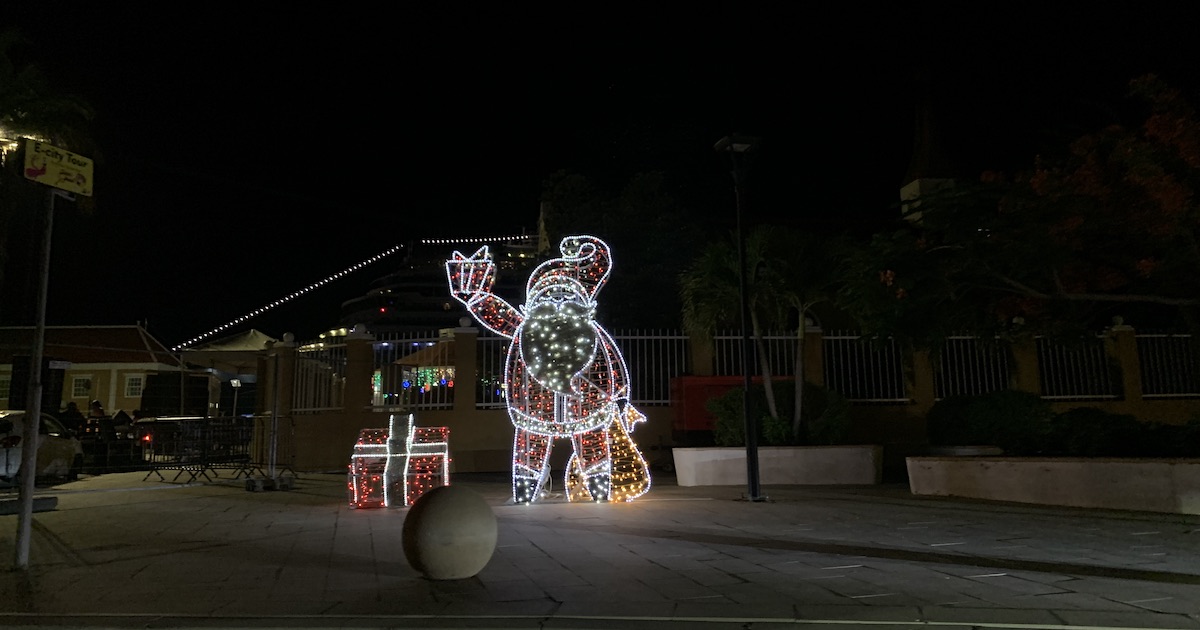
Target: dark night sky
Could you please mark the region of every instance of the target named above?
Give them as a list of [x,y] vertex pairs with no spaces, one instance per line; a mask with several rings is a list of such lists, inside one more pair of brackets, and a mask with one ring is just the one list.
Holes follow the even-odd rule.
[[[714,141],[733,130],[763,136],[748,222],[782,220],[827,227],[869,224],[889,215],[911,155],[914,68],[927,63],[939,80],[945,126],[969,168],[1003,167],[1031,159],[1046,130],[1085,122],[1119,98],[1131,77],[1153,70],[1184,89],[1197,86],[1190,67],[1197,57],[1185,15],[1131,3],[1104,4],[1104,13],[1094,14],[1095,3],[1003,4],[858,3],[831,10],[790,3],[717,3],[677,8],[572,3],[559,10],[478,3],[395,3],[382,13],[336,5],[268,12],[248,3],[151,10],[78,2],[71,7],[7,3],[0,10],[0,27],[18,26],[34,43],[21,53],[41,65],[60,90],[80,94],[97,109],[97,212],[89,217],[68,206],[56,213],[49,324],[130,324],[142,320],[168,346],[185,341],[394,245],[422,237],[477,236],[534,229],[542,180],[557,169],[568,169],[617,180],[640,170],[668,171],[700,221],[721,221],[733,207],[728,163],[712,151]],[[336,323],[339,306],[391,267],[383,261],[245,324],[277,337],[291,330],[301,341]]]

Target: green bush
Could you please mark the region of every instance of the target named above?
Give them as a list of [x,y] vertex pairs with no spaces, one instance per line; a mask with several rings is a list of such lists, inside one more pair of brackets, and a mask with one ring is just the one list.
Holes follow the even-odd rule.
[[978,437],[974,436],[967,422],[968,409],[975,398],[968,396],[950,396],[937,401],[926,414],[926,430],[929,443],[936,446],[956,446],[985,444]]
[[[744,445],[745,441],[744,425],[742,420],[744,393],[743,388],[733,388],[724,395],[709,399],[706,404],[706,408],[715,418],[713,437],[714,443],[718,446],[733,446]],[[759,418],[763,417],[754,409],[753,398],[749,415],[754,418]]]
[[[810,383],[805,383],[803,405],[808,431],[807,439],[802,440],[804,445],[844,444],[849,436],[849,402],[841,394]],[[769,415],[764,386],[760,382],[751,385],[750,416],[757,419],[757,431],[760,445],[769,446],[797,445],[797,441],[793,439],[792,422],[795,395],[793,383],[786,381],[772,383],[779,416],[776,420]],[[739,387],[708,401],[705,408],[715,416],[714,441],[718,446],[745,446],[743,414],[744,389]]]
[[1138,435],[1148,428],[1131,415],[1110,413],[1093,407],[1079,407],[1060,413],[1054,418],[1046,450],[1050,454],[1087,457],[1101,457],[1105,456],[1120,457],[1139,456],[1140,452],[1146,450],[1139,442],[1144,442],[1146,437]]
[[1045,449],[1055,415],[1049,403],[1035,394],[1013,390],[1002,390],[982,395],[966,397],[949,397],[935,403],[926,416],[927,434],[931,445],[942,446],[983,445],[997,446],[1009,454],[1017,455],[1038,453]]
[[1079,407],[1061,413],[1055,418],[1050,450],[1054,454],[1084,457],[1200,457],[1200,420],[1192,420],[1182,426],[1151,421],[1140,421],[1133,415],[1112,413],[1091,407]]
[[951,397],[938,401],[926,415],[928,441],[935,446],[988,445],[1001,447],[1006,454],[1091,457],[1200,457],[1200,417],[1182,425],[1140,421],[1132,415],[1112,413],[1093,407],[1080,407],[1056,414],[1048,402],[1031,393],[1004,390],[984,395]]
[[1164,456],[1173,457],[1200,458],[1200,418],[1194,418],[1182,425],[1160,425],[1163,436],[1159,442],[1165,445],[1163,450]]

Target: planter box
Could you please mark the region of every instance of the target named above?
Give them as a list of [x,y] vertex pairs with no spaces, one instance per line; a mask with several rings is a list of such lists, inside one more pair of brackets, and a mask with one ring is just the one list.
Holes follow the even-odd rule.
[[[758,447],[760,484],[769,485],[827,485],[844,484],[863,485],[880,483],[882,478],[882,445],[849,445],[839,446]],[[679,486],[734,486],[747,484],[746,448],[742,447],[708,447],[704,448],[673,448],[674,465]]]
[[907,457],[906,462],[911,493],[918,495],[951,496],[1035,504],[1188,514],[1200,514],[1200,459],[1049,458],[1029,457]]

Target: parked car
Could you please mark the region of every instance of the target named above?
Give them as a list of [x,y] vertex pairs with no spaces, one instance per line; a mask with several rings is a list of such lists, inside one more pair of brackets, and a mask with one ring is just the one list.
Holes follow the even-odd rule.
[[[77,479],[83,464],[83,450],[81,441],[58,420],[50,414],[42,413],[39,429],[35,479],[59,479],[72,480]],[[22,458],[25,410],[0,410],[0,483],[11,484],[17,480]]]

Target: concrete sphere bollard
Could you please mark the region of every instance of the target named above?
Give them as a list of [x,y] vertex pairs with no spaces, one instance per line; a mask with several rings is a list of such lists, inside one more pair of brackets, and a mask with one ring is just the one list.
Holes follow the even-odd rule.
[[450,485],[435,488],[421,496],[409,510],[404,521],[402,537],[405,556],[412,567],[429,579],[438,580],[452,580],[473,577],[487,565],[495,549],[498,535],[497,519],[491,508],[479,493],[462,486]]

